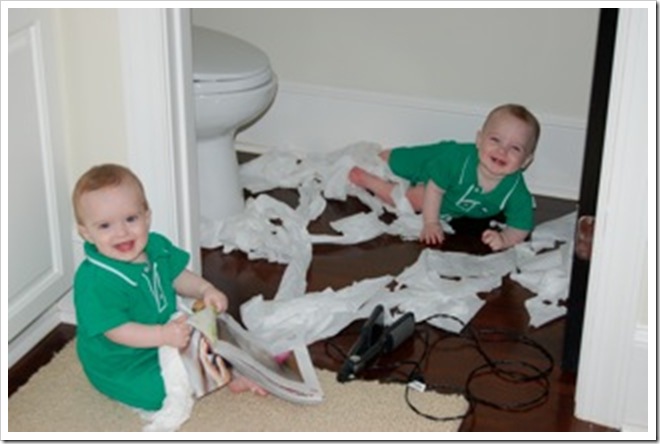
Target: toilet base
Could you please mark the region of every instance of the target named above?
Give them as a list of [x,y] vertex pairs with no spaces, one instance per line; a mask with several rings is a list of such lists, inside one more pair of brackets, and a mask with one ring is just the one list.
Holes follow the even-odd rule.
[[211,139],[199,140],[197,144],[200,199],[200,210],[202,217],[216,221],[221,221],[242,212],[245,204],[243,195],[243,191],[239,178],[239,167],[234,146],[234,138],[232,134]]

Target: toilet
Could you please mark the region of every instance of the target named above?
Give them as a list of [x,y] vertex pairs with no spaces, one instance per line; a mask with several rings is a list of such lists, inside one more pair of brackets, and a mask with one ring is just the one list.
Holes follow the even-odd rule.
[[195,103],[200,206],[202,218],[220,221],[242,212],[244,205],[243,191],[239,180],[237,159],[234,143],[237,131],[258,119],[273,101],[277,87],[277,79],[270,66],[269,58],[263,51],[247,42],[226,33],[192,25],[193,67],[193,87]]

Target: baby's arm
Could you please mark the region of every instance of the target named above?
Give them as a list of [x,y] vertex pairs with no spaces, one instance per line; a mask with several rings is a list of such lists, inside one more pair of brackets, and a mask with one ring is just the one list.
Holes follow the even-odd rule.
[[228,300],[225,294],[219,290],[209,282],[201,277],[185,269],[175,280],[173,284],[177,293],[183,296],[204,301],[204,305],[214,307],[218,312],[222,312],[226,310],[228,306]]
[[132,322],[128,322],[106,332],[105,334],[107,338],[116,343],[135,348],[142,348],[159,347],[165,345],[181,348],[187,345],[191,331],[191,327],[186,322],[187,316],[181,316],[163,325],[148,325]]
[[422,216],[423,220],[423,228],[419,239],[426,244],[442,244],[444,238],[444,234],[439,219],[439,212],[441,205],[444,191],[440,188],[430,179],[425,188],[423,200]]
[[506,228],[500,232],[495,230],[485,230],[482,235],[482,241],[489,246],[494,251],[502,250],[513,246],[524,241],[529,233],[529,231],[521,230],[513,228]]

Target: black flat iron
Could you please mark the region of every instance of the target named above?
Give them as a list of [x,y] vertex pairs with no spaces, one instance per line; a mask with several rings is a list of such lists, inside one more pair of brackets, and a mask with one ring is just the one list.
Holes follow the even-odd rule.
[[337,381],[342,383],[355,379],[356,375],[373,364],[377,357],[393,350],[413,334],[415,326],[414,314],[410,312],[406,313],[389,326],[384,326],[384,309],[383,305],[377,305],[361,328],[359,338],[351,348],[347,357],[337,375]]

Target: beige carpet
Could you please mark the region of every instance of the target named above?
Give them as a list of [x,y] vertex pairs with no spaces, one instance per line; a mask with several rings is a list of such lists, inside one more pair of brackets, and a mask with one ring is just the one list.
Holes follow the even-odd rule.
[[[272,396],[262,398],[250,393],[233,394],[228,390],[217,391],[197,402],[189,421],[182,426],[180,432],[208,432],[212,431],[239,432],[435,432],[457,431],[461,421],[440,422],[428,420],[414,413],[405,403],[403,386],[399,384],[381,384],[375,381],[355,381],[345,384],[336,382],[334,373],[320,369],[319,378],[326,397],[322,404],[310,406],[292,404]],[[138,416],[128,408],[105,397],[93,389],[85,378],[76,355],[74,342],[71,342],[8,400],[8,432],[120,432],[140,431],[142,425]],[[422,393],[415,392],[413,402],[420,410],[438,417],[461,415],[468,409],[463,397],[443,395],[431,391]]]

